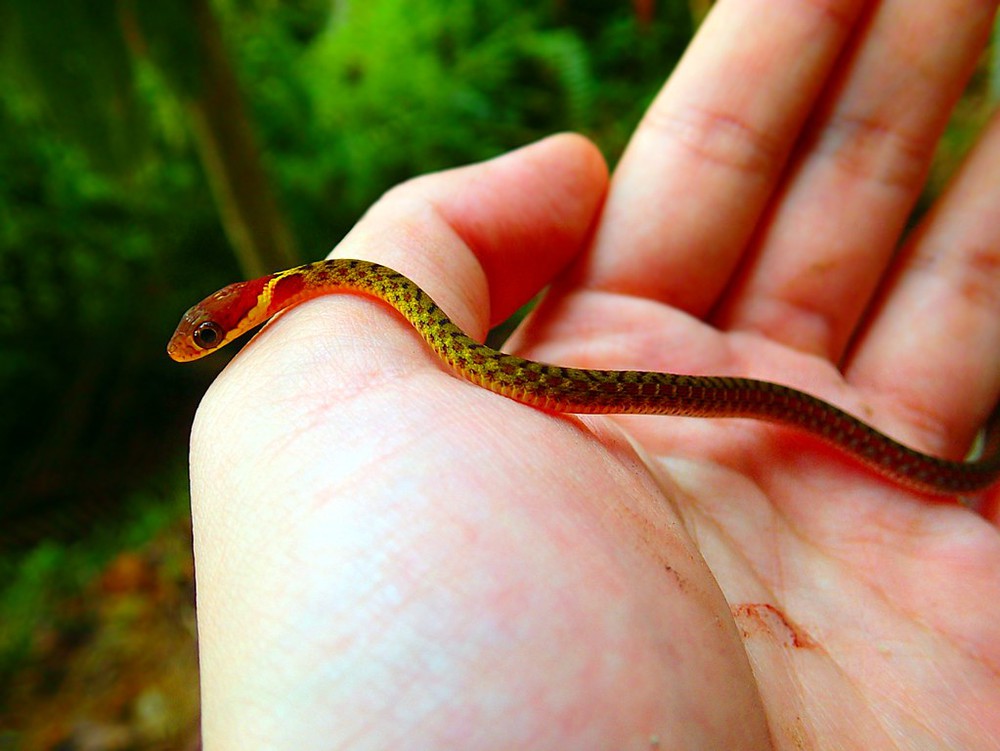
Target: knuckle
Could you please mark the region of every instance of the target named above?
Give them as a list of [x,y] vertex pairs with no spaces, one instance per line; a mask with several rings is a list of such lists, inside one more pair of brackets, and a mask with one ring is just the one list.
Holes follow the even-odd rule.
[[690,107],[680,111],[652,107],[647,114],[642,127],[663,135],[701,159],[744,173],[771,178],[776,173],[784,159],[785,149],[779,142],[745,120],[729,113],[705,108]]

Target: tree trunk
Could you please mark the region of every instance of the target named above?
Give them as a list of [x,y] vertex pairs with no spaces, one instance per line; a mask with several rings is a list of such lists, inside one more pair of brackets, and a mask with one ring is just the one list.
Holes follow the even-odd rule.
[[229,63],[220,29],[207,0],[195,0],[193,21],[201,65],[199,90],[185,100],[197,146],[217,204],[224,229],[234,249],[243,273],[250,279],[299,263],[293,240],[269,187],[251,125],[246,113],[235,74]]

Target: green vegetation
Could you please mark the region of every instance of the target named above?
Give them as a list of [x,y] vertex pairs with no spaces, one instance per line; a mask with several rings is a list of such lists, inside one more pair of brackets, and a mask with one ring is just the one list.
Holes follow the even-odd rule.
[[[398,0],[280,3],[258,0],[187,0],[171,3],[53,0],[10,0],[0,10],[0,311],[0,477],[4,478],[0,517],[0,690],[0,749],[29,740],[25,707],[38,700],[52,712],[70,685],[85,685],[90,668],[68,657],[79,652],[117,665],[124,652],[101,653],[107,637],[148,611],[132,602],[124,622],[103,603],[122,596],[109,582],[140,558],[149,570],[135,590],[150,600],[176,589],[156,529],[187,547],[185,451],[195,404],[226,357],[179,368],[165,357],[164,346],[180,314],[192,302],[229,281],[324,255],[384,190],[414,175],[482,159],[563,129],[583,131],[614,161],[635,123],[690,39],[693,15],[686,1],[661,2],[647,19],[627,3]],[[185,655],[195,654],[188,632]]]
[[164,4],[17,0],[0,8],[0,70],[11,84],[0,93],[0,373],[3,385],[5,502],[0,509],[0,543],[23,543],[52,534],[75,534],[97,518],[112,516],[118,499],[169,458],[182,453],[195,402],[221,362],[176,369],[162,351],[180,312],[207,292],[240,277],[323,255],[386,188],[413,175],[485,158],[562,129],[582,130],[601,142],[612,159],[691,33],[686,3],[664,3],[653,21],[640,22],[626,4],[440,3],[433,0],[382,0],[366,3],[284,3],[189,0]]
[[12,683],[8,678],[22,660],[36,648],[38,640],[87,628],[86,618],[80,616],[79,607],[66,609],[66,602],[79,596],[106,567],[110,556],[117,551],[138,549],[148,544],[165,527],[187,514],[187,494],[182,472],[172,469],[164,481],[172,484],[163,492],[139,491],[131,495],[123,518],[92,533],[86,540],[73,543],[44,541],[22,555],[9,552],[0,555],[0,576],[6,584],[0,595],[0,707]]
[[164,489],[132,494],[123,518],[74,543],[42,542],[20,557],[0,553],[0,572],[6,585],[0,595],[0,748],[29,750],[59,747],[115,748],[189,748],[198,724],[197,658],[194,640],[194,586],[184,473],[175,468],[157,477]]

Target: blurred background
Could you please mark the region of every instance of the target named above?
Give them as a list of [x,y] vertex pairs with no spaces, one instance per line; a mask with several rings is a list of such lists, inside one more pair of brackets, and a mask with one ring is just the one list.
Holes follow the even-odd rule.
[[[185,308],[228,283],[325,256],[382,191],[414,175],[483,159],[564,129],[583,132],[597,142],[613,165],[641,114],[684,50],[711,0],[364,0],[178,0],[160,4],[128,0],[4,0],[0,7],[0,536],[0,749],[197,749],[198,693],[193,572],[186,465],[188,432],[198,400],[230,354],[182,366],[167,360],[165,343]],[[1000,88],[995,59],[987,56],[959,107],[937,159],[924,204],[932,198],[973,140]]]

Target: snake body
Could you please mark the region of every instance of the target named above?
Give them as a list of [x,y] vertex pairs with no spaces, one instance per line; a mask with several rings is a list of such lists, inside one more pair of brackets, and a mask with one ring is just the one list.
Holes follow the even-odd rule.
[[1000,441],[993,435],[982,458],[971,462],[952,461],[924,454],[898,442],[841,409],[807,393],[772,382],[738,377],[698,376],[656,372],[582,369],[545,364],[500,352],[470,338],[442,312],[436,303],[410,279],[387,267],[367,261],[336,259],[312,263],[253,280],[229,285],[188,310],[168,344],[168,353],[175,361],[191,361],[218,349],[282,310],[314,297],[339,291],[353,291],[376,297],[396,309],[414,328],[440,358],[465,379],[511,399],[547,410],[572,413],[619,413],[752,418],[795,426],[845,451],[884,476],[913,489],[941,495],[969,493],[990,486],[1000,475]]

